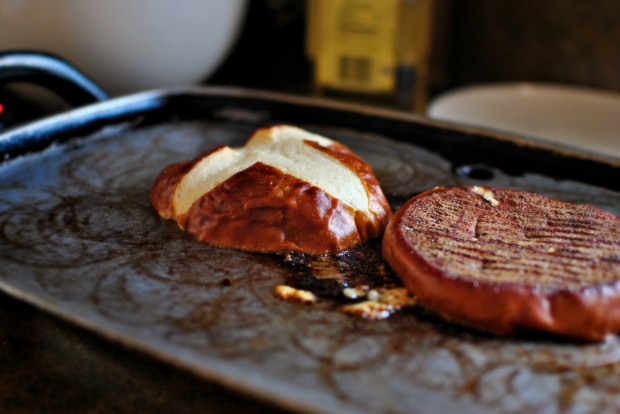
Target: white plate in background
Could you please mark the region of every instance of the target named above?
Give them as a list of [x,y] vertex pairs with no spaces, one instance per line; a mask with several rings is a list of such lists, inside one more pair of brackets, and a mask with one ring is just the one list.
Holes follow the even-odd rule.
[[620,94],[588,88],[535,83],[505,83],[480,85],[458,89],[441,94],[431,101],[426,114],[431,118],[508,132],[542,139],[609,156],[620,158]]

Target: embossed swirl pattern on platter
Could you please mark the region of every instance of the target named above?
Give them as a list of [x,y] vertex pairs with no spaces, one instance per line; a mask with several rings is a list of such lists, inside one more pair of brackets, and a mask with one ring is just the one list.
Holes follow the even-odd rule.
[[[620,404],[613,387],[620,378],[618,339],[595,345],[562,344],[545,340],[493,338],[443,323],[419,308],[380,322],[367,322],[343,314],[335,301],[325,298],[310,306],[279,301],[273,295],[273,287],[290,280],[293,270],[281,256],[244,253],[202,245],[153,213],[148,202],[148,190],[153,178],[165,164],[193,156],[196,152],[228,140],[238,142],[250,128],[228,129],[218,124],[184,123],[169,127],[153,127],[104,137],[68,150],[63,147],[0,169],[0,279],[26,289],[33,284],[68,308],[87,312],[144,340],[161,342],[164,354],[190,352],[202,357],[206,368],[215,359],[273,380],[273,392],[291,387],[321,394],[364,411],[410,411],[422,407],[464,407],[464,412],[490,408],[500,412],[533,411],[559,411],[566,407],[585,407],[590,411]],[[355,131],[345,131],[354,150],[375,154],[368,159],[377,162],[378,175],[399,198],[419,190],[428,184],[453,185],[467,181],[453,175],[446,160],[434,164],[442,173],[426,175],[428,183],[415,180],[418,167],[431,164],[433,155],[404,144],[386,144],[384,139],[359,135],[360,142],[354,143]],[[587,197],[598,194],[600,204],[620,205],[618,194],[565,183],[552,187],[552,180],[534,177],[528,185],[550,191],[559,190]],[[339,274],[364,265],[363,251],[348,264],[337,258],[322,258],[310,271]],[[489,185],[509,183],[527,187],[528,177],[511,178],[497,173]],[[409,185],[392,166],[409,164]]]

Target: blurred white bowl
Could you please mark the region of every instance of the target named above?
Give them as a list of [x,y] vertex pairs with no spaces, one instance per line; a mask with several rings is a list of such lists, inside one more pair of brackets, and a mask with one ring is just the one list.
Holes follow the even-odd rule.
[[473,86],[444,93],[433,99],[428,108],[427,115],[432,118],[529,136],[615,157],[620,157],[620,94],[592,89],[545,84],[525,83],[516,84],[494,84]]
[[208,77],[225,58],[236,38],[244,16],[247,0],[0,0],[0,50],[21,49],[34,49],[59,55],[74,64],[112,95],[118,95],[148,89],[196,83]]

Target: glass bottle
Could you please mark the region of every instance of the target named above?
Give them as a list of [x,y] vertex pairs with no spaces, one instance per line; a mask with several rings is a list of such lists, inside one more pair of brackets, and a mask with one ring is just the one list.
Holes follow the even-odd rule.
[[422,112],[426,103],[431,32],[432,0],[309,0],[306,51],[313,64],[315,90],[318,95],[352,101],[362,102]]

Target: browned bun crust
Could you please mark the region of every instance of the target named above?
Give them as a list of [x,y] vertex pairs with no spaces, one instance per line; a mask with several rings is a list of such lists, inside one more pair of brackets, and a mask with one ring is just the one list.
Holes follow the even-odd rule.
[[173,215],[172,198],[176,187],[182,178],[192,167],[196,161],[184,161],[167,166],[159,175],[153,185],[150,192],[150,200],[152,205],[156,209],[160,216],[166,219],[170,219]]
[[548,332],[581,340],[598,341],[620,330],[620,220],[611,214],[595,207],[575,205],[520,191],[496,188],[488,189],[499,203],[495,206],[469,188],[436,188],[412,198],[395,213],[384,234],[383,253],[386,260],[408,288],[422,304],[447,319],[480,329],[501,334],[511,334],[523,329]]
[[[261,252],[300,251],[311,254],[319,254],[346,250],[362,242],[361,234],[357,230],[353,209],[330,196],[320,189],[268,165],[257,163],[228,179],[194,203],[188,212],[178,217],[179,225],[202,241],[219,246]],[[375,229],[374,235],[377,235],[379,229]]]
[[218,146],[192,160],[178,162],[165,167],[163,171],[159,174],[151,188],[150,193],[150,200],[151,204],[162,218],[169,219],[173,217],[173,208],[172,203],[175,189],[184,176],[191,170],[193,166],[203,158],[223,147],[224,146]]
[[201,241],[218,246],[258,252],[274,252],[295,251],[311,254],[337,253],[354,247],[366,241],[380,236],[391,216],[391,209],[369,165],[343,145],[335,142],[328,148],[307,140],[307,144],[337,159],[360,177],[369,200],[369,211],[357,210],[333,197],[321,189],[282,171],[275,167],[258,162],[228,178],[194,202],[188,211],[176,215],[172,205],[176,187],[188,171],[205,156],[215,152],[217,148],[194,160],[177,163],[165,168],[155,181],[151,190],[151,203],[162,217],[175,219],[180,227],[185,229]]
[[378,182],[370,165],[355,154],[348,147],[336,142],[331,147],[323,147],[313,142],[307,142],[308,144],[321,151],[326,152],[346,165],[360,177],[365,186],[369,199],[369,210],[372,217],[357,211],[355,217],[355,222],[362,241],[370,240],[380,236],[385,228],[391,217],[391,209],[387,200]]

